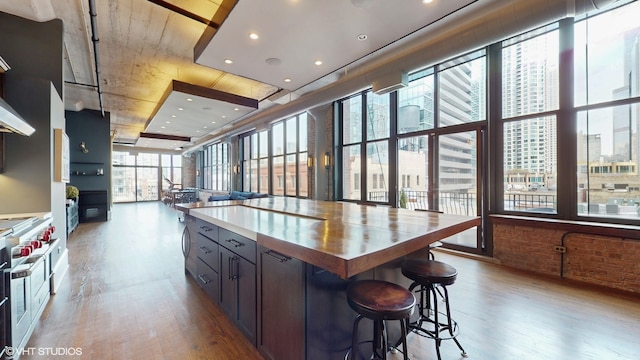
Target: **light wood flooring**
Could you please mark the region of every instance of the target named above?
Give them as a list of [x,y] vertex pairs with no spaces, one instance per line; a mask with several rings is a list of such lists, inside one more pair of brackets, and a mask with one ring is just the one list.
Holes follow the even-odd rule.
[[[32,355],[24,355],[21,359],[216,359],[224,360],[262,359],[257,352],[231,324],[216,306],[212,305],[195,283],[184,275],[181,247],[182,224],[176,211],[159,202],[132,204],[116,204],[112,210],[112,219],[106,222],[81,224],[68,241],[70,269],[57,294],[53,296],[27,346],[33,349]],[[640,359],[640,297],[627,295],[526,274],[481,261],[439,252],[435,257],[456,267],[459,272],[458,281],[449,288],[453,313],[461,328],[459,339],[472,359],[516,359],[520,360],[565,359]],[[414,360],[436,359],[433,341],[411,334],[409,338],[410,358]],[[72,347],[81,349],[82,356],[63,356],[39,355],[43,350]],[[454,342],[444,341],[441,348],[443,359],[462,359]],[[401,355],[395,354],[390,357],[398,360]]]

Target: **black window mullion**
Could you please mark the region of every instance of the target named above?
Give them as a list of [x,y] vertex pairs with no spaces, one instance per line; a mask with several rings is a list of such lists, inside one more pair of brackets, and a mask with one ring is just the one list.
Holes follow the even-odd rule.
[[574,23],[573,18],[566,18],[560,21],[559,60],[559,106],[558,117],[556,121],[557,131],[557,139],[565,139],[557,145],[558,152],[557,159],[557,212],[560,217],[576,219],[577,215],[577,178],[576,174],[577,158],[576,113],[574,107]]

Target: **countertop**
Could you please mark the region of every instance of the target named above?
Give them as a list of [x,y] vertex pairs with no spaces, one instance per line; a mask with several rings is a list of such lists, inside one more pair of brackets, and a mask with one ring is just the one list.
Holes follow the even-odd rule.
[[446,214],[414,211],[403,209],[365,206],[349,203],[321,201],[282,197],[272,197],[239,201],[222,201],[207,203],[184,204],[189,214],[247,237],[268,248],[332,272],[345,279],[428,246],[429,244],[480,224],[480,218]]

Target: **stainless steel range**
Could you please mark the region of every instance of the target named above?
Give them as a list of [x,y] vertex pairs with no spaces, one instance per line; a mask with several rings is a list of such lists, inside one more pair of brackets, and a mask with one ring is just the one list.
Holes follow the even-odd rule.
[[51,251],[58,240],[55,237],[55,229],[52,225],[51,213],[10,216],[0,220],[0,267],[2,271],[0,291],[0,320],[2,324],[0,328],[0,339],[2,348],[0,358],[18,359],[30,336],[44,308],[50,297]]

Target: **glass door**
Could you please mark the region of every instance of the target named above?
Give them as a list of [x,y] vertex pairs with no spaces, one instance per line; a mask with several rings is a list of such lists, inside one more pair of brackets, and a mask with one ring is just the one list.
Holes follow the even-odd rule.
[[159,200],[159,175],[157,167],[138,167],[136,170],[136,201],[155,201]]
[[[437,145],[437,164],[434,168],[437,173],[437,182],[434,186],[435,203],[436,209],[445,213],[469,216],[477,216],[481,214],[482,195],[479,184],[479,165],[481,161],[479,140],[482,134],[481,129],[440,135],[436,137]],[[465,251],[480,252],[483,248],[481,233],[475,227],[443,240],[450,248],[458,248]]]

